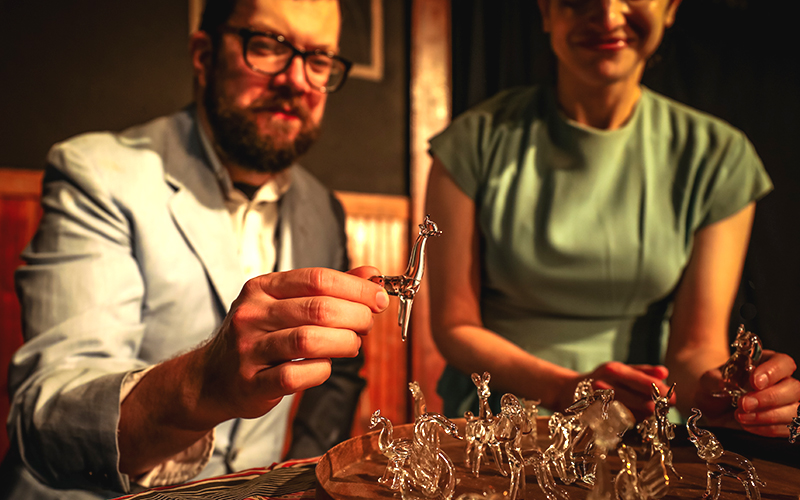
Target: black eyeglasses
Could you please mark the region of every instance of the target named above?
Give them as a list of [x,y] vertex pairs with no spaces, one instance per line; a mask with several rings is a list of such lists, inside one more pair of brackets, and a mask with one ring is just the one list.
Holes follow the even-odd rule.
[[281,73],[289,67],[294,58],[300,56],[303,60],[303,66],[306,79],[310,86],[319,92],[331,93],[341,88],[352,65],[350,61],[337,55],[332,52],[319,49],[308,51],[301,51],[291,44],[284,36],[266,32],[255,31],[245,28],[239,28],[222,26],[219,30],[237,34],[242,38],[243,56],[246,63],[253,71],[272,76]]

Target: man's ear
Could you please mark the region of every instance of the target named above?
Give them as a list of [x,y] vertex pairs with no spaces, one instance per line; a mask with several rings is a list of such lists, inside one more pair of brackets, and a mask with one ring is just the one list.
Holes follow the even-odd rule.
[[189,44],[189,48],[194,75],[198,85],[202,88],[206,87],[211,72],[214,46],[210,37],[205,31],[198,30],[190,35]]
[[550,3],[551,0],[537,0],[538,5],[541,13],[542,19],[542,28],[545,33],[549,33],[551,28],[550,27],[549,13]]
[[665,27],[670,27],[674,24],[677,10],[682,0],[670,0],[667,9],[665,17]]

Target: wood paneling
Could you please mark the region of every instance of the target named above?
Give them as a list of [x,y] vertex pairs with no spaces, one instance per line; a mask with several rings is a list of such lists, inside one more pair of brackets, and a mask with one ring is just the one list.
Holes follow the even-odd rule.
[[0,416],[3,425],[0,431],[0,458],[4,456],[9,446],[5,423],[9,408],[9,402],[7,382],[7,367],[13,353],[22,343],[20,308],[15,292],[13,275],[15,270],[22,262],[19,255],[33,235],[41,213],[39,198],[42,173],[38,171],[0,169]]
[[[450,119],[450,0],[414,0],[412,6],[411,34],[411,178],[412,221],[415,225],[423,221],[427,181],[431,162],[428,152],[428,139],[446,127]],[[411,345],[411,379],[418,381],[425,395],[428,411],[442,411],[442,402],[435,389],[445,363],[434,343],[430,332],[429,307],[427,281],[425,280],[415,299],[413,311]],[[447,238],[447,227],[438,227],[443,231],[442,238]]]
[[[399,275],[405,271],[408,255],[409,200],[405,197],[341,192],[336,192],[346,211],[346,227],[351,267],[366,265],[376,266],[383,275]],[[380,315],[376,315],[373,330],[364,340],[362,346],[366,362],[361,374],[368,382],[359,404],[352,435],[359,435],[369,430],[369,418],[377,408],[394,422],[406,422],[408,413],[407,402],[407,345],[402,341],[398,318],[399,303],[397,297],[391,297],[390,307]]]

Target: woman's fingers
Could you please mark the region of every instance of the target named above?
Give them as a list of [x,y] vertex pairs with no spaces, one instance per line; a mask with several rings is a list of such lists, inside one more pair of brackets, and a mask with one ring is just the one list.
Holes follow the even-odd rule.
[[761,361],[753,370],[750,376],[750,382],[752,387],[757,390],[763,390],[779,382],[792,376],[796,369],[796,364],[792,357],[786,354],[764,349],[762,356]]

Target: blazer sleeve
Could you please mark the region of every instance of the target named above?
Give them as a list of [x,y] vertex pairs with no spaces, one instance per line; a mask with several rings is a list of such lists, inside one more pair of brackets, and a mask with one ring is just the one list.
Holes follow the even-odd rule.
[[50,153],[43,183],[43,215],[37,232],[23,254],[24,265],[15,273],[17,291],[22,308],[25,343],[14,356],[9,371],[9,392],[12,396],[8,428],[10,440],[24,463],[39,481],[55,487],[125,492],[129,490],[129,478],[117,469],[119,454],[116,436],[120,402],[120,386],[127,373],[145,367],[145,362],[136,359],[144,332],[141,314],[144,285],[134,254],[130,224],[110,193],[103,187],[102,174],[82,152],[68,144],[56,145]]

